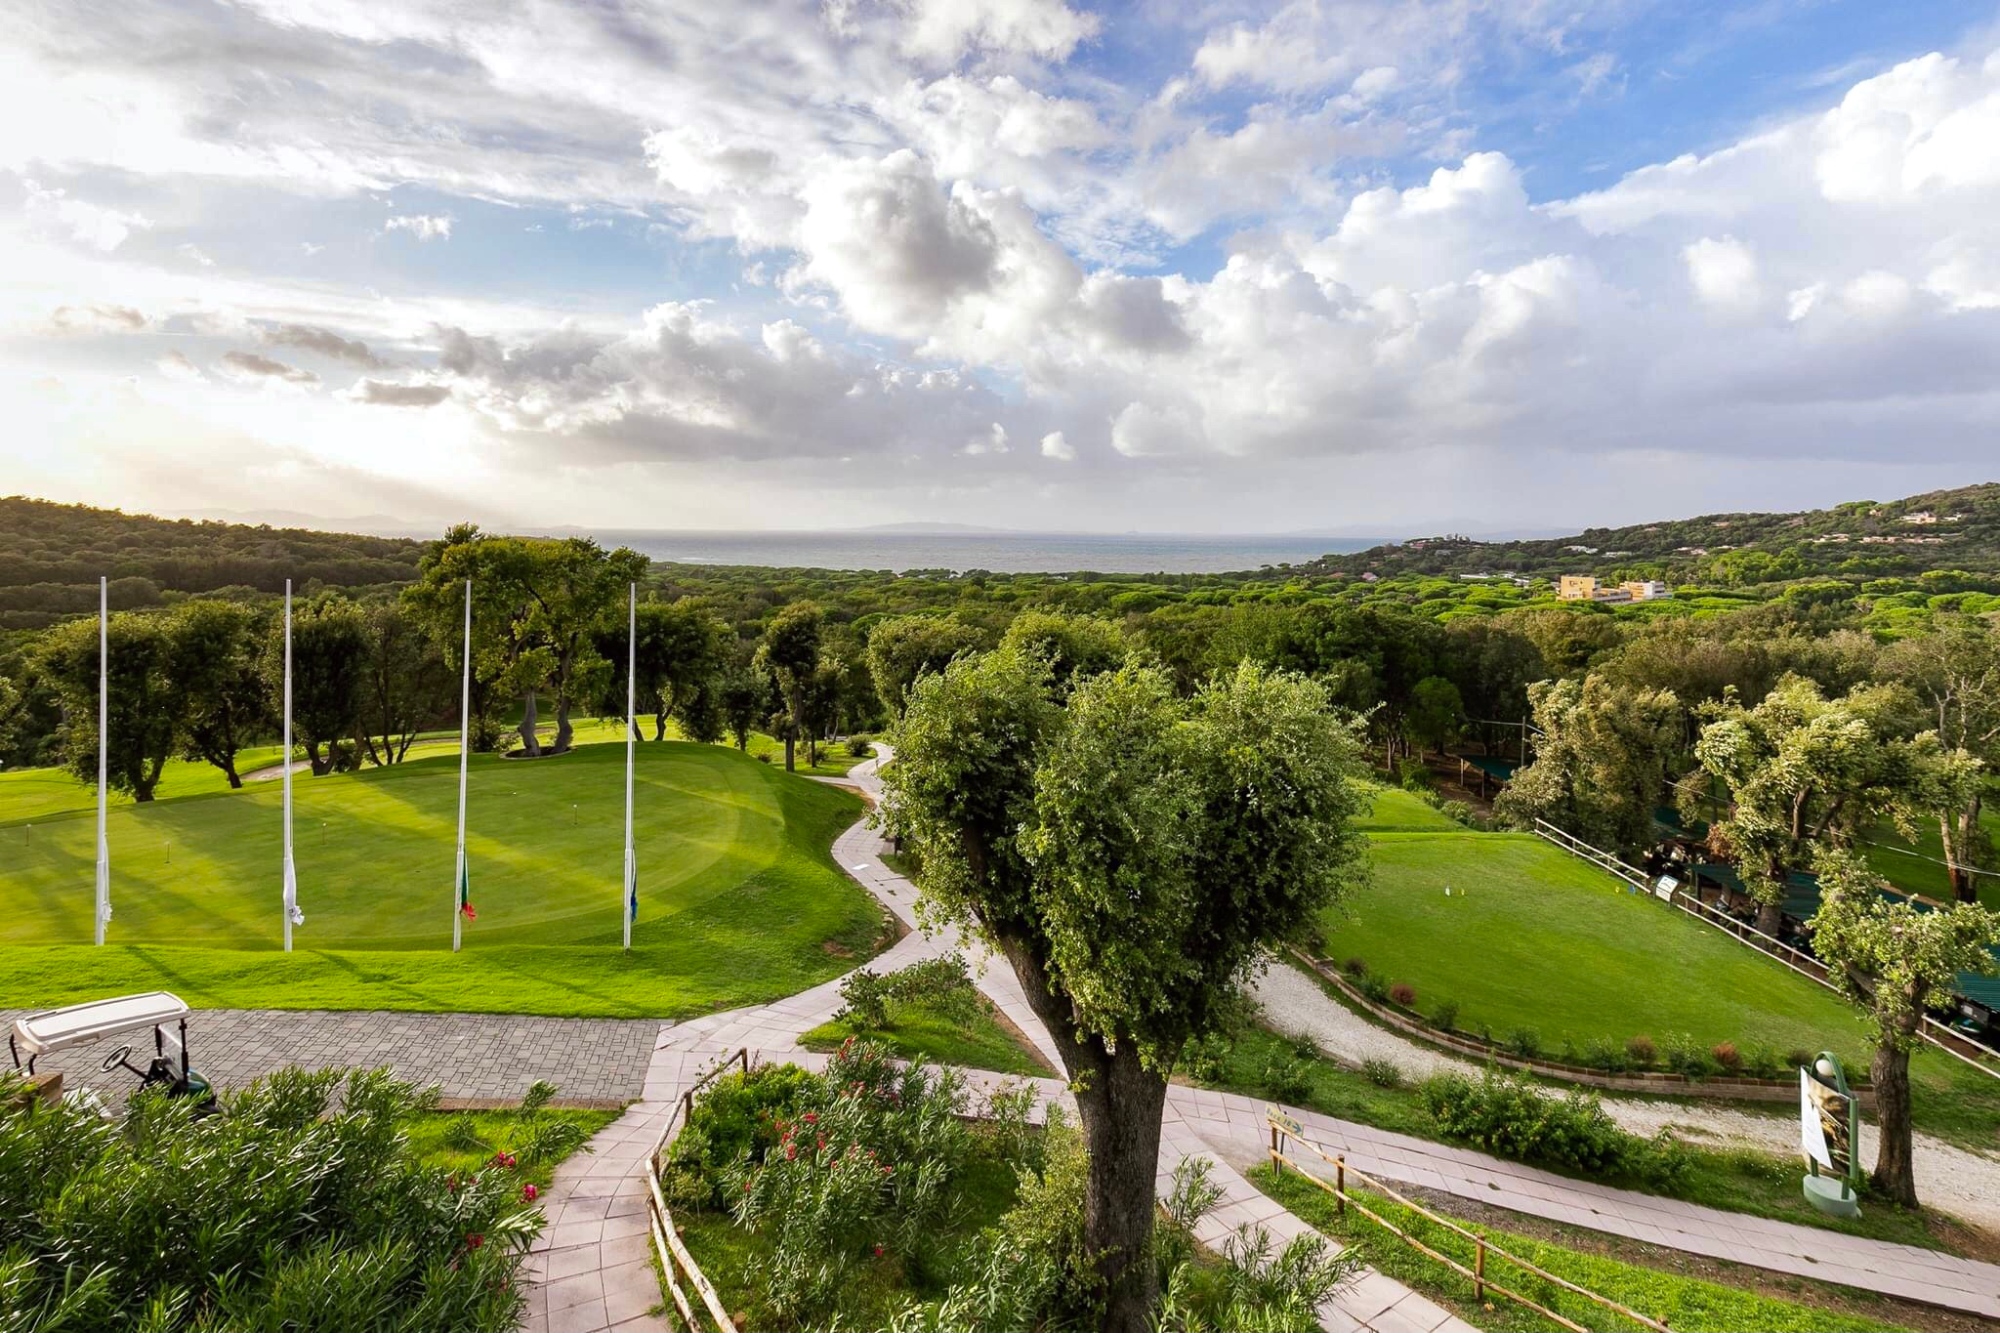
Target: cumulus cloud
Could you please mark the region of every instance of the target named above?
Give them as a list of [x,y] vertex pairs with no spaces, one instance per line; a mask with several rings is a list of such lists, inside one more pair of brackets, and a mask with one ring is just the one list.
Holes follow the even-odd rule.
[[902,45],[913,54],[948,63],[970,50],[1017,53],[1055,59],[1067,58],[1079,43],[1096,34],[1100,22],[1094,15],[1072,9],[1061,0],[904,0],[909,18]]
[[184,383],[201,383],[207,380],[205,373],[180,350],[171,350],[155,363],[157,371],[165,378]]
[[369,405],[424,408],[438,405],[451,397],[450,386],[437,384],[403,384],[380,381],[364,377],[356,382],[349,395],[355,401]]
[[372,352],[365,342],[344,338],[332,330],[319,326],[290,323],[265,326],[261,331],[262,338],[267,344],[301,348],[338,361],[369,369],[379,369],[391,364]]
[[231,350],[219,357],[218,368],[226,377],[244,383],[279,381],[299,385],[317,384],[320,378],[313,372],[251,352]]
[[1748,246],[1732,237],[1704,238],[1683,247],[1683,255],[1695,294],[1703,303],[1722,311],[1740,313],[1754,310],[1761,299],[1755,255]]
[[64,333],[129,333],[144,330],[149,322],[144,313],[132,307],[112,304],[89,304],[80,306],[60,305],[50,315],[50,325],[54,331]]
[[391,216],[385,224],[385,234],[400,231],[407,232],[420,242],[449,239],[455,219],[448,215],[415,214]]
[[1043,436],[1040,442],[1040,453],[1044,457],[1064,462],[1071,462],[1075,460],[1076,454],[1074,447],[1069,444],[1063,432],[1053,431]]
[[46,188],[33,179],[23,181],[26,192],[25,211],[28,218],[43,229],[64,236],[78,244],[105,253],[118,249],[135,230],[151,229],[153,223],[142,214],[117,210],[74,197],[63,188]]

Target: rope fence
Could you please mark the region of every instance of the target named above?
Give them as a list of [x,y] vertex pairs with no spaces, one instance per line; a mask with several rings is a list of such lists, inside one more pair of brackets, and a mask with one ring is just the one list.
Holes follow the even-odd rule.
[[740,1048],[701,1075],[680,1097],[648,1159],[649,1219],[651,1236],[668,1293],[688,1333],[701,1333],[701,1323],[690,1300],[682,1288],[682,1279],[691,1287],[719,1333],[736,1333],[736,1326],[713,1287],[684,1244],[659,1187],[665,1150],[690,1115],[696,1094],[735,1065],[747,1075],[751,1069],[748,1048]]

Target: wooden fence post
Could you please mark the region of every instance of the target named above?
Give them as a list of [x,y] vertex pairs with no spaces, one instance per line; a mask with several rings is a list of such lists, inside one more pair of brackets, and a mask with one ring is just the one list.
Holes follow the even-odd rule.
[[1475,1246],[1474,1285],[1476,1302],[1484,1302],[1484,1276],[1486,1248],[1484,1240],[1477,1240]]
[[1284,1167],[1284,1160],[1280,1147],[1280,1131],[1274,1123],[1270,1128],[1270,1151],[1273,1161],[1275,1174],[1282,1175]]
[[1336,1159],[1336,1211],[1344,1214],[1346,1205],[1346,1198],[1344,1182],[1345,1170],[1344,1155]]

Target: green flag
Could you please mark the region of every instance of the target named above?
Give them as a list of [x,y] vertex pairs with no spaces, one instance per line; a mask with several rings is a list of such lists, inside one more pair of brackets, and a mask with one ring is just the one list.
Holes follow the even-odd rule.
[[476,912],[469,899],[469,858],[461,858],[458,891],[458,909],[467,920],[476,919]]

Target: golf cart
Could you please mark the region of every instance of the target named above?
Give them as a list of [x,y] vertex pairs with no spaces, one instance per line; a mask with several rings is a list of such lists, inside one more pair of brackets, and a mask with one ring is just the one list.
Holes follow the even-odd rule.
[[[134,1047],[128,1042],[117,1046],[101,1060],[100,1069],[107,1073],[121,1066],[139,1079],[141,1088],[163,1087],[169,1096],[196,1098],[201,1115],[215,1110],[215,1098],[207,1080],[190,1067],[187,1051],[187,1003],[167,992],[151,992],[69,1006],[16,1020],[9,1034],[9,1046],[15,1067],[33,1075],[37,1059],[45,1055],[151,1029],[156,1053],[144,1070],[130,1062]],[[177,1024],[177,1034],[168,1029]]]

